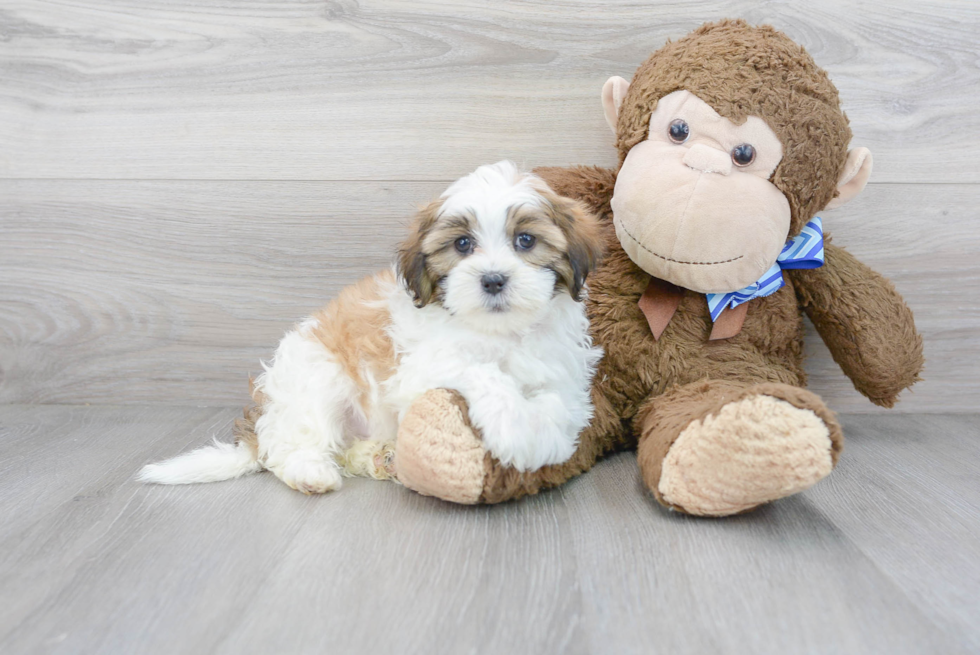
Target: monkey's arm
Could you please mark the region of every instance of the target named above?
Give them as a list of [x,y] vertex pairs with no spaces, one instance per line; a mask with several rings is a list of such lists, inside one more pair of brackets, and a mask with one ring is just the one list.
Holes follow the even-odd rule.
[[887,407],[893,406],[899,393],[917,381],[923,365],[922,340],[915,327],[912,312],[888,280],[859,261],[844,249],[832,245],[828,240],[825,246],[825,266],[815,269],[790,271],[799,299],[833,357],[858,390],[875,404]]
[[532,172],[542,178],[554,192],[559,195],[579,200],[587,205],[599,219],[611,217],[610,201],[613,195],[617,175],[613,170],[592,166],[565,167],[538,167]]

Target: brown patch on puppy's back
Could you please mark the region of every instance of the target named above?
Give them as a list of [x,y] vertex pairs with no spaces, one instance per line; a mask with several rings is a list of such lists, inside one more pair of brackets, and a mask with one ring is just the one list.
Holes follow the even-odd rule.
[[385,300],[392,286],[397,283],[391,270],[378,273],[342,290],[337,298],[313,316],[317,323],[309,331],[310,337],[317,340],[336,357],[345,372],[361,389],[361,404],[366,409],[368,385],[365,374],[369,375],[379,382],[386,380],[393,373],[396,363],[393,345],[386,331],[392,320]]

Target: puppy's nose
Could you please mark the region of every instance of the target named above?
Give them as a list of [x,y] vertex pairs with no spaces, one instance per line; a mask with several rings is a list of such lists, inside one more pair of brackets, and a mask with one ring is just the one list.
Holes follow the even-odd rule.
[[499,294],[504,288],[507,281],[507,277],[498,273],[490,273],[482,276],[481,281],[482,287],[485,292],[491,295]]

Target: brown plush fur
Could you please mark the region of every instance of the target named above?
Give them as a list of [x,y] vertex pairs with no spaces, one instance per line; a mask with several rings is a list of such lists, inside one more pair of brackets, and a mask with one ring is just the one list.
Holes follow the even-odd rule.
[[800,302],[830,350],[834,359],[854,384],[855,388],[878,406],[893,407],[899,392],[917,382],[923,365],[922,340],[915,327],[910,310],[887,279],[862,264],[844,249],[828,243],[825,256],[836,265],[794,272]]

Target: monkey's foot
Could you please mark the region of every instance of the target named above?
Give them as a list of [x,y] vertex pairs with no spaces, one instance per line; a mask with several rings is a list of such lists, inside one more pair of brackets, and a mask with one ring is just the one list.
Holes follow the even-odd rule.
[[429,390],[412,405],[399,426],[396,447],[395,463],[398,480],[405,486],[421,494],[463,504],[477,504],[480,500],[484,485],[486,452],[481,441],[468,421],[465,401],[457,392],[444,389]]
[[[780,384],[763,384],[735,389],[727,383],[708,382],[691,389],[683,389],[652,414],[647,424],[650,430],[640,447],[640,462],[646,481],[662,504],[690,514],[706,516],[723,516],[745,512],[759,505],[805,490],[829,474],[835,465],[842,438],[836,420],[818,397],[804,389]],[[662,461],[656,462],[658,451],[663,453]],[[678,429],[670,436],[671,424]]]

